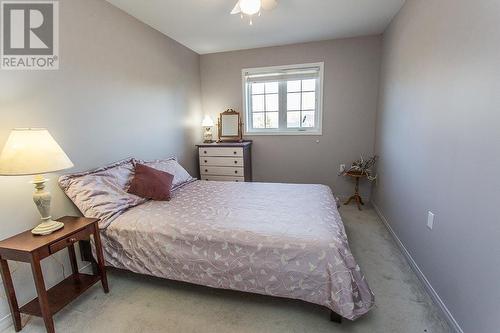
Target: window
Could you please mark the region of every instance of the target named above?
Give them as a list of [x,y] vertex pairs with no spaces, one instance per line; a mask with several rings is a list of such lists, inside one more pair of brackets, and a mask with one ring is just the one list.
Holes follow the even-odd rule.
[[242,70],[244,104],[245,110],[245,133],[256,135],[298,135],[302,134],[321,135],[322,105],[323,62],[314,64],[309,64],[248,69]]

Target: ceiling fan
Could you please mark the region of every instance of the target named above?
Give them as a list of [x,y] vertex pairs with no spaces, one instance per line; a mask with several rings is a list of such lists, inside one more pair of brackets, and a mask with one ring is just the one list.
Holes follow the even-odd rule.
[[239,0],[231,12],[232,15],[236,14],[240,14],[241,18],[244,18],[245,15],[249,17],[250,21],[250,25],[253,25],[253,21],[252,19],[255,14],[261,15],[261,11],[264,10],[269,11],[275,8],[278,4],[278,0]]

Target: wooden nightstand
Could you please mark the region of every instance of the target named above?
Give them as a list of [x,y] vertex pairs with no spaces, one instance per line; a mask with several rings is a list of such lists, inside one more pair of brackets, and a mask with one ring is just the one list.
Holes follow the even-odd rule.
[[[98,225],[99,220],[80,217],[63,217],[57,220],[64,223],[63,228],[49,235],[41,236],[35,236],[29,230],[7,239],[0,241],[0,263],[1,273],[5,290],[8,300],[16,332],[22,330],[20,313],[42,317],[48,333],[55,332],[52,316],[94,284],[100,280],[105,293],[109,291]],[[7,260],[12,260],[30,263],[34,279],[38,297],[19,308]],[[68,247],[68,250],[73,274],[49,290],[46,289],[40,264],[42,259]],[[98,276],[79,273],[78,270],[74,245],[77,241],[89,239],[90,234],[94,235],[99,272]]]

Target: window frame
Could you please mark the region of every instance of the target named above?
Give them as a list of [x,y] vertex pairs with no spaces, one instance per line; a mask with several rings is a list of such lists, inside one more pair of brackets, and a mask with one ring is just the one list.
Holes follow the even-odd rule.
[[[252,68],[246,68],[242,69],[242,91],[244,122],[244,135],[249,136],[253,136],[280,135],[284,136],[291,135],[309,135],[322,136],[323,110],[324,69],[324,62],[318,62],[316,63],[308,63],[279,66],[275,66]],[[316,98],[315,127],[309,128],[286,128],[287,100],[287,87],[285,79],[279,82],[278,92],[279,104],[280,106],[278,111],[279,117],[279,128],[275,129],[271,128],[263,128],[257,129],[252,127],[252,111],[250,107],[250,99],[252,95],[250,89],[250,84],[247,85],[247,74],[263,74],[295,69],[299,71],[310,68],[318,68],[318,72],[316,84],[317,97]],[[269,79],[269,82],[276,82],[276,80]]]

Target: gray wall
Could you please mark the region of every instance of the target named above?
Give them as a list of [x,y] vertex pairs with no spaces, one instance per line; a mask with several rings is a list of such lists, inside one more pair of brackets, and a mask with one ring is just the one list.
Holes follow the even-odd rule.
[[[126,157],[155,158],[174,155],[191,171],[195,171],[194,143],[201,139],[201,115],[199,61],[198,55],[102,0],[62,0],[60,4],[60,71],[2,71],[0,75],[0,147],[4,144],[12,127],[47,127],[75,164],[77,170],[92,168]],[[38,220],[38,214],[31,200],[32,185],[28,183],[31,177],[0,177],[0,239],[34,226]],[[21,304],[35,296],[31,273],[25,264],[13,264],[15,284]],[[62,264],[67,275],[70,271],[66,250],[47,259],[43,263],[47,284],[52,285],[63,277]],[[58,216],[75,213],[75,209],[56,186],[57,175],[49,175],[51,188],[54,196],[53,215]],[[0,320],[10,313],[2,291],[0,298]],[[5,317],[0,326],[11,324],[10,317]]]
[[[254,177],[256,181],[312,183],[320,183],[332,186],[337,194],[344,196],[352,193],[353,184],[348,180],[336,176],[340,163],[348,164],[362,153],[366,155],[373,153],[374,129],[378,89],[381,49],[381,36],[367,37],[300,44],[203,55],[201,60],[202,103],[204,112],[214,117],[219,113],[230,107],[242,112],[242,92],[241,69],[246,68],[316,62],[325,62],[323,121],[323,136],[247,136],[255,142],[252,151]],[[363,191],[366,196],[369,192],[369,185],[363,184]]]
[[[500,179],[497,175],[500,162],[500,3],[495,0],[444,0],[426,1],[408,0],[384,36],[383,64],[376,141],[376,150],[381,156],[379,167],[379,184],[375,189],[374,201],[431,284],[465,332],[499,332],[498,305],[500,301],[500,225],[499,221]],[[433,231],[426,228],[427,213],[430,209],[436,214]]]

